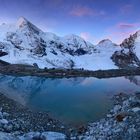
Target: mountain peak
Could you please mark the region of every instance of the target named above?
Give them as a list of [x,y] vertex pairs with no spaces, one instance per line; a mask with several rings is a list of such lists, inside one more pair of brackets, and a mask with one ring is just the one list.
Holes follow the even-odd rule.
[[107,43],[111,43],[113,42],[109,39],[105,39],[103,40],[102,40],[98,43],[100,44]]
[[17,24],[16,24],[19,29],[26,31],[34,32],[34,33],[38,34],[43,31],[41,31],[41,30],[29,21],[25,18],[24,17],[20,17],[17,22]]
[[140,30],[139,30],[134,34],[132,35],[136,37],[140,36]]
[[28,24],[28,20],[25,18],[24,17],[20,17],[17,22],[17,26],[21,28],[22,27],[23,27]]
[[118,46],[118,45],[114,43],[109,39],[105,39],[101,41],[100,41],[97,46],[100,47],[105,48],[103,47],[107,48],[105,47],[110,48],[111,47],[112,48],[113,47],[114,49],[114,46]]
[[80,36],[73,34],[69,34],[63,37],[71,39],[76,38],[82,38]]

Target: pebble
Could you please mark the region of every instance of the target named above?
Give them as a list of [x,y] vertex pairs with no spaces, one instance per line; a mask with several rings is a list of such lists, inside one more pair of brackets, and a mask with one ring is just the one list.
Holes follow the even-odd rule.
[[134,112],[136,112],[140,111],[140,108],[138,107],[134,107],[136,108],[132,108],[133,113]]
[[0,122],[2,124],[8,124],[8,121],[5,119],[1,119]]
[[[138,95],[136,96],[130,96],[121,95],[120,99],[124,97],[122,96],[125,96],[124,100],[119,99],[118,103],[119,96],[117,96],[117,102],[118,104],[114,106],[114,107],[110,112],[110,114],[107,114],[106,117],[96,122],[92,123],[89,124],[88,129],[86,129],[80,128],[80,133],[74,134],[76,133],[71,132],[71,140],[111,140],[109,139],[115,140],[119,139],[128,140],[139,140],[140,136],[140,109],[139,105],[140,99]],[[22,138],[32,138],[28,140],[46,140],[46,136],[45,138],[44,135],[49,133],[44,133],[34,132],[26,134],[25,135],[23,131],[22,133],[22,127],[25,123],[24,121],[16,119],[14,120],[10,120],[6,118],[10,115],[8,113],[4,112],[3,111],[1,107],[0,110],[0,132],[7,132],[13,136],[23,134]],[[115,117],[120,114],[122,115],[123,112],[126,116],[121,120],[123,121],[118,122]],[[50,123],[47,123],[47,126],[50,126],[55,127],[55,125],[51,124],[51,120]],[[65,129],[65,127],[61,125],[60,129]],[[64,136],[65,135],[61,134],[60,135],[63,139],[64,140]],[[6,134],[7,135],[2,135],[5,136],[10,136]]]
[[[137,96],[133,95],[126,96],[126,95],[116,96],[117,98],[117,105],[115,105],[113,109],[110,110],[111,114],[107,114],[105,120],[104,118],[97,122],[93,123],[88,126],[87,132],[83,135],[82,134],[79,138],[83,140],[105,140],[116,140],[120,139],[127,140],[139,140],[140,136],[140,115],[139,110],[140,112],[140,107],[134,107],[134,105],[137,106],[139,105],[140,99],[137,92]],[[116,120],[114,116],[120,115],[121,118],[121,115],[119,114],[125,114],[125,117],[119,122]],[[123,96],[125,97],[124,100],[122,100]],[[88,132],[90,133],[87,133]]]

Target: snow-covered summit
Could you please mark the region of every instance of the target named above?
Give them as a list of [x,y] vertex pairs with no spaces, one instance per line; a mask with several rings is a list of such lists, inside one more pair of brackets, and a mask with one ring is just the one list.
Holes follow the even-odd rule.
[[114,43],[110,40],[109,39],[105,39],[101,41],[96,45],[103,48],[110,47],[118,47],[118,45]]
[[29,31],[33,31],[35,33],[40,34],[38,33],[42,32],[39,28],[34,25],[25,18],[24,17],[20,17],[17,22],[16,25],[18,28],[23,30],[28,29]]
[[82,38],[79,36],[73,34],[67,35],[63,37],[69,44],[71,43],[75,43],[73,44],[78,46],[74,46],[77,47],[79,46],[77,45],[81,45],[79,47],[88,47],[86,48],[91,47],[93,47],[93,44],[89,43],[91,42],[86,41]]
[[98,44],[109,43],[109,44],[113,42],[109,39],[105,39],[101,40]]
[[28,24],[27,18],[26,20],[24,17],[20,17],[17,22],[17,26],[20,28]]

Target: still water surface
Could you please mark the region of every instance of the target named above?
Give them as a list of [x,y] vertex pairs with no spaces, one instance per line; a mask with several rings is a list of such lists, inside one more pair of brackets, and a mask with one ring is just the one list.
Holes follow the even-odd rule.
[[103,117],[107,113],[110,108],[111,110],[112,104],[111,97],[115,94],[122,92],[129,94],[140,91],[140,78],[139,76],[111,78],[104,79],[90,78],[75,78],[65,79],[67,78],[59,79],[55,79],[36,77],[26,76],[28,77],[20,77],[8,76],[0,75],[0,92],[13,99],[32,109],[39,111],[48,111],[55,117],[66,123],[74,125],[84,124],[88,122],[92,122],[97,120]]

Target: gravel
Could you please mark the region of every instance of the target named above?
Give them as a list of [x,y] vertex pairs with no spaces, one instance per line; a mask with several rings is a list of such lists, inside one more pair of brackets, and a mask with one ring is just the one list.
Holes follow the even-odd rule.
[[140,93],[137,93],[132,95],[120,94],[113,97],[114,103],[115,104],[114,107],[106,117],[97,122],[96,122],[89,124],[87,132],[79,137],[79,139],[86,140],[139,140],[140,138],[140,98]]
[[[26,120],[19,116],[14,118],[9,116],[11,116],[11,112],[7,112],[2,108],[0,108],[0,140],[5,140],[3,139],[10,140],[66,140],[64,139],[73,140],[139,140],[140,138],[140,93],[138,93],[131,95],[124,94],[120,93],[120,94],[113,97],[112,99],[114,102],[114,106],[109,112],[106,116],[106,117],[96,122],[91,123],[86,127],[81,127],[78,131],[74,131],[70,128],[69,127],[69,132],[71,136],[72,137],[68,137],[65,132],[65,128],[66,129],[64,125],[59,125],[60,128],[55,131],[51,131],[42,129],[42,131],[35,129],[36,131],[32,129],[33,128],[29,129],[28,120],[26,123]],[[43,124],[50,127],[54,127],[54,124],[52,119],[50,120],[53,122],[47,122]],[[24,114],[24,112],[21,113]],[[43,120],[38,120],[41,121]]]

